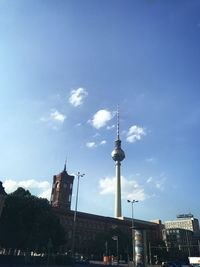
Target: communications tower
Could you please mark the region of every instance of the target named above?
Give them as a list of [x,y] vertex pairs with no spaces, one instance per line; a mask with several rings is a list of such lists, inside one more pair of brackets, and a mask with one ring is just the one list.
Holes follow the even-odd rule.
[[121,202],[121,175],[120,168],[121,164],[120,162],[125,158],[125,154],[123,150],[121,148],[121,141],[119,135],[119,109],[117,109],[117,138],[115,141],[115,147],[113,151],[112,152],[112,158],[115,162],[116,168],[116,183],[115,202],[115,218],[120,218],[122,217]]

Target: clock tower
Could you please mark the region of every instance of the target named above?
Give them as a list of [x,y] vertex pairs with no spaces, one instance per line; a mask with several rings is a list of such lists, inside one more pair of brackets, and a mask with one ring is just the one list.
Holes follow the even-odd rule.
[[54,175],[53,178],[53,183],[51,197],[51,205],[52,207],[56,207],[66,211],[67,210],[71,210],[71,204],[72,192],[73,186],[74,176],[69,175],[66,170],[66,163],[65,163],[63,171],[57,175]]

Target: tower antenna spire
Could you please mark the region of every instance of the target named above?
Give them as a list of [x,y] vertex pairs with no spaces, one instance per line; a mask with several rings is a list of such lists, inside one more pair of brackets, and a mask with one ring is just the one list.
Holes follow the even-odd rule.
[[121,147],[121,141],[119,135],[119,104],[117,107],[116,118],[117,116],[117,138],[115,141],[115,146],[113,151],[112,152],[112,158],[115,162],[116,168],[116,183],[115,202],[115,216],[116,218],[120,218],[122,217],[121,204],[121,169],[120,171],[121,161],[125,158],[125,154]]
[[67,159],[67,155],[66,157],[64,167],[64,171],[66,171],[66,167]]
[[119,137],[119,103],[117,106],[117,140],[121,139]]

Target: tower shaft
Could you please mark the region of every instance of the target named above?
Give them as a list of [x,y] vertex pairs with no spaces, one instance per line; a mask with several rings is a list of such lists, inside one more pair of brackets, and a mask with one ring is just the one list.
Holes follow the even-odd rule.
[[116,184],[115,201],[115,217],[117,218],[122,217],[121,206],[121,175],[120,168],[121,164],[120,161],[116,161]]
[[121,175],[120,168],[121,164],[120,162],[125,158],[125,154],[121,147],[121,142],[119,134],[119,110],[117,110],[117,138],[115,141],[115,147],[113,151],[112,152],[112,158],[115,162],[116,168],[116,182],[115,201],[115,218],[120,218],[122,217],[121,200]]

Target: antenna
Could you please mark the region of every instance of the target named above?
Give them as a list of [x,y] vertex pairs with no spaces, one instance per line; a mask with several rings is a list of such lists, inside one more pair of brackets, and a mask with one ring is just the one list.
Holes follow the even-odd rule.
[[64,167],[64,171],[66,171],[66,167],[67,159],[67,155],[66,157]]
[[117,140],[119,140],[119,103],[117,106]]

